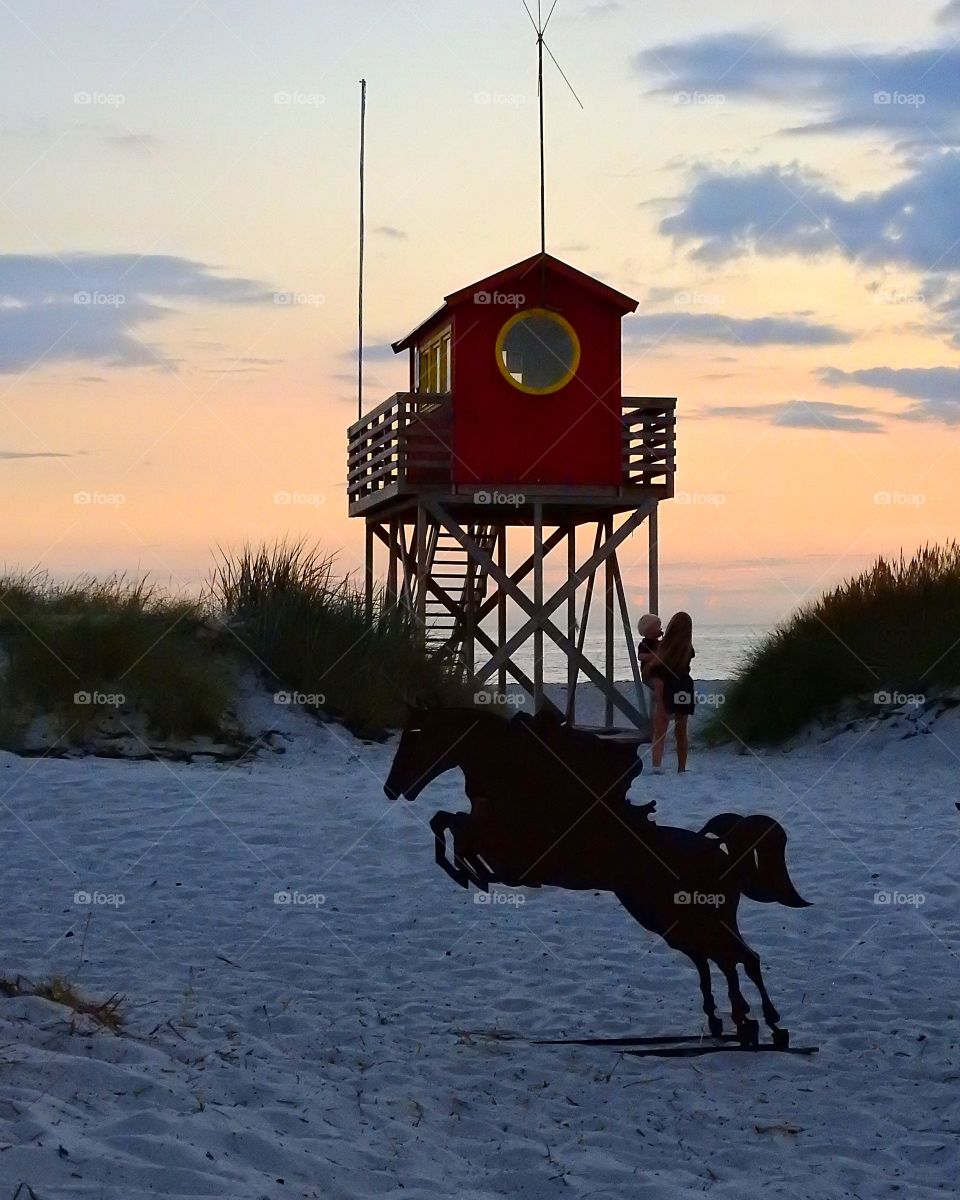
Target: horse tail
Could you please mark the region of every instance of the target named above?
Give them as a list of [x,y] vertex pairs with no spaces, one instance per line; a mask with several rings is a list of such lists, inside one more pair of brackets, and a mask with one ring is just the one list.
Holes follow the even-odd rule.
[[810,904],[799,895],[789,875],[785,858],[787,835],[779,822],[765,815],[742,816],[734,813],[725,813],[714,817],[699,831],[703,835],[715,834],[732,861],[729,870],[737,880],[743,894],[749,898],[762,903],[776,902],[788,907],[799,908]]

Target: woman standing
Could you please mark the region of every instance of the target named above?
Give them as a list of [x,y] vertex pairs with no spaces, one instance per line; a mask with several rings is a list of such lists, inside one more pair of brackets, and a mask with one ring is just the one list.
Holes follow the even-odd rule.
[[689,614],[681,611],[672,616],[647,674],[654,687],[655,701],[652,758],[653,771],[661,774],[665,741],[671,718],[674,723],[679,773],[685,772],[688,755],[688,719],[695,709],[694,686],[690,671],[691,663],[695,653],[692,643],[692,620]]

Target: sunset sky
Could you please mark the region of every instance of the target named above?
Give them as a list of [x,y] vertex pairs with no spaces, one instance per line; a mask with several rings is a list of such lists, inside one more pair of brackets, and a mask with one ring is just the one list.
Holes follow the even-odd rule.
[[[367,398],[371,406],[405,385],[405,363],[386,350],[451,292],[539,249],[534,32],[519,0],[96,0],[0,0],[6,88],[0,119],[0,501],[7,516],[2,559],[7,570],[42,565],[57,575],[146,571],[165,584],[193,586],[207,574],[213,547],[301,534],[339,551],[344,570],[357,567],[363,527],[345,516],[345,429],[355,414],[358,78],[368,78]],[[956,535],[960,484],[960,3],[703,1],[559,0],[546,37],[584,104],[582,112],[550,63],[547,72],[548,250],[641,301],[624,326],[624,393],[678,396],[678,498],[661,510],[664,610],[684,606],[706,621],[768,623],[875,557]],[[633,600],[643,605],[643,545],[626,551]],[[277,493],[297,493],[307,503],[278,504]]]

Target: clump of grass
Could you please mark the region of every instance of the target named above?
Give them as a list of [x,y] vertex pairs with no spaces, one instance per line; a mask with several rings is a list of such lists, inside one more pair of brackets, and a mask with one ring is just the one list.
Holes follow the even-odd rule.
[[883,706],[885,696],[926,694],[931,688],[960,686],[960,545],[955,540],[944,545],[926,545],[910,558],[879,558],[872,567],[800,610],[752,651],[727,694],[725,704],[705,732],[711,741],[739,739],[749,744],[776,744],[798,733],[811,719],[833,715],[846,702],[860,700],[867,706]]
[[87,998],[66,977],[55,975],[46,980],[35,982],[17,974],[14,978],[0,978],[0,994],[8,997],[27,996],[36,996],[64,1006],[77,1015],[89,1018],[97,1025],[119,1035],[123,1022],[122,1006],[125,999],[117,993],[102,1001],[97,1001]]
[[439,700],[459,698],[459,689],[442,663],[424,651],[409,615],[379,592],[368,614],[363,594],[351,578],[337,576],[334,556],[301,541],[243,548],[234,554],[221,552],[209,590],[235,632],[258,660],[275,691],[291,690],[316,700],[314,706],[335,715],[360,736],[376,737],[402,723],[407,700]]
[[7,656],[0,695],[0,737],[13,748],[34,716],[51,715],[62,728],[64,741],[82,743],[105,717],[142,712],[152,731],[164,737],[218,733],[233,692],[233,673],[226,655],[211,646],[197,652],[209,615],[201,600],[167,595],[144,579],[130,581],[121,576],[106,580],[84,579],[68,584],[54,583],[43,572],[0,579],[0,645]]

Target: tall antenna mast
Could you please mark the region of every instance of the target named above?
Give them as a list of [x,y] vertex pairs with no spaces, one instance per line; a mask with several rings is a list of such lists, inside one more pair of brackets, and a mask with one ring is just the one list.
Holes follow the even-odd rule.
[[545,157],[544,100],[543,73],[543,55],[545,50],[550,57],[580,108],[583,109],[583,105],[552,52],[544,39],[546,29],[559,1],[554,0],[547,15],[546,20],[542,20],[541,0],[537,0],[537,16],[535,20],[526,0],[522,0],[524,7],[537,35],[538,61],[539,148],[540,176],[540,207],[541,253],[546,253],[546,202]]
[[363,415],[363,327],[365,216],[365,197],[364,193],[365,173],[365,124],[366,102],[366,79],[361,79],[360,145],[359,166],[359,252],[358,275],[358,365],[357,383],[358,421]]

